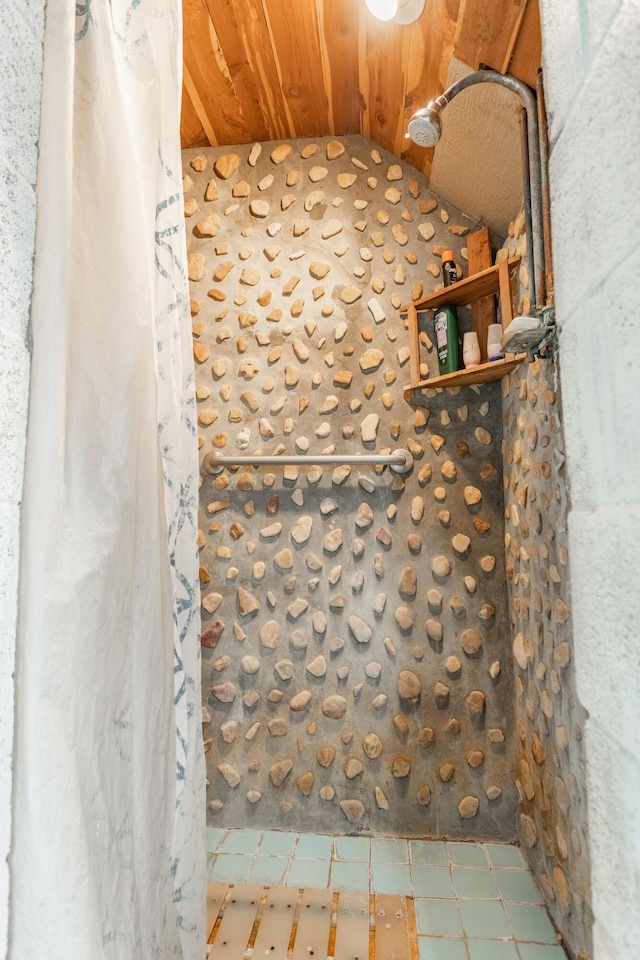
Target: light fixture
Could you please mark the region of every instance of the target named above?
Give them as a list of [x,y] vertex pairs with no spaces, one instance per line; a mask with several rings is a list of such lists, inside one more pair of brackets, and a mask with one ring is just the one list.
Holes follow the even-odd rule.
[[415,22],[423,12],[425,4],[425,0],[365,0],[368,9],[376,18],[385,21],[392,21],[399,24],[405,25]]

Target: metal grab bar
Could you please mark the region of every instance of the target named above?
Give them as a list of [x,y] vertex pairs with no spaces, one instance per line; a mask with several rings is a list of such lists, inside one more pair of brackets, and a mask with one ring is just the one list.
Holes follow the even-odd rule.
[[413,466],[413,457],[409,451],[401,448],[388,455],[365,454],[348,456],[335,454],[327,455],[274,455],[222,456],[212,451],[204,456],[202,467],[205,472],[212,475],[221,472],[225,466],[234,466],[251,465],[255,466],[268,465],[323,465],[327,464],[342,465],[388,465],[394,473],[403,474],[409,473]]

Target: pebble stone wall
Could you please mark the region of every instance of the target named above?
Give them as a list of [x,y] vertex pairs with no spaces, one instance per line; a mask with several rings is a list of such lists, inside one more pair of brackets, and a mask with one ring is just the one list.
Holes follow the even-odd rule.
[[[359,137],[184,151],[184,181],[202,465],[200,532],[201,557],[204,733],[208,762],[208,817],[212,824],[384,835],[515,838],[516,813],[512,662],[504,562],[500,386],[425,394],[411,405],[403,399],[410,348],[399,306],[439,284],[439,253],[450,246],[464,268],[464,236],[475,225],[428,192],[423,177]],[[216,468],[214,453],[382,453],[406,446],[416,459],[412,473],[403,478],[382,467]],[[436,369],[432,323],[425,317],[421,339],[425,372]]]
[[[519,800],[519,840],[546,899],[547,906],[573,957],[592,957],[591,942],[590,880],[585,765],[582,735],[585,713],[577,698],[572,659],[573,631],[570,605],[567,518],[568,506],[557,358],[522,365],[503,381],[503,427],[506,563],[515,676],[517,752],[517,785]],[[522,215],[510,227],[510,237],[499,255],[525,254]],[[524,258],[513,302],[518,313],[529,313],[528,274]]]

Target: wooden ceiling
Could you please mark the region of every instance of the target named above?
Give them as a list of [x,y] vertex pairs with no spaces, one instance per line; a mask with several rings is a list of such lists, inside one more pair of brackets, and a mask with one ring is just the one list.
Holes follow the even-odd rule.
[[413,112],[443,91],[452,56],[475,69],[482,65],[511,73],[533,86],[540,61],[540,36],[538,0],[427,0],[422,17],[409,27],[380,22],[368,13],[364,0],[183,0],[184,72],[181,136],[183,147],[218,145],[360,133],[429,175],[433,151],[418,148],[404,138],[407,122]]

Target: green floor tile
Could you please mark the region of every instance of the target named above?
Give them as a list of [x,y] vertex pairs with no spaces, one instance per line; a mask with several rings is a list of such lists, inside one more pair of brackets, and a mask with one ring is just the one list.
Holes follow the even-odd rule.
[[411,869],[413,878],[414,897],[441,898],[455,898],[455,891],[451,877],[450,869],[446,867],[413,865]]
[[282,883],[289,864],[288,858],[284,857],[262,856],[258,856],[255,860],[249,876],[248,883],[253,884],[258,884],[269,885]]
[[376,839],[371,840],[371,858],[372,862],[387,863],[408,863],[408,841],[401,839]]
[[553,944],[557,942],[557,937],[550,920],[544,908],[539,906],[509,903],[505,905],[516,941],[533,941],[541,943]]
[[489,856],[493,866],[497,868],[511,867],[518,868],[526,868],[526,862],[519,848],[513,845],[505,844],[485,844],[485,849]]
[[468,939],[467,944],[470,960],[520,960],[516,945],[513,941],[482,940]]
[[342,890],[369,893],[369,864],[360,862],[334,862],[332,866],[330,883],[329,885],[332,890]]
[[480,898],[487,899],[498,898],[498,894],[492,871],[475,868],[453,866],[452,871],[456,891],[459,898]]
[[547,945],[518,943],[518,948],[521,960],[568,960],[565,951],[558,945]]
[[216,859],[210,874],[210,880],[215,881],[231,883],[241,883],[245,882],[250,868],[253,862],[253,857],[240,854],[226,854],[222,853],[217,855]]
[[418,841],[410,841],[410,856],[412,864],[427,865],[448,865],[448,856],[445,843],[442,841]]
[[486,869],[489,865],[483,847],[479,844],[468,842],[447,842],[447,849],[450,861],[453,864],[463,866],[474,866],[481,867]]
[[372,863],[371,867],[372,881],[372,889],[374,893],[383,894],[412,895],[412,887],[410,869],[407,864],[389,863]]
[[512,938],[512,933],[502,903],[496,900],[459,900],[459,906],[462,919],[463,927],[468,937],[482,939]]
[[418,933],[433,936],[463,937],[463,930],[456,900],[428,899],[415,899],[414,903]]
[[370,840],[366,837],[341,837],[335,838],[334,843],[336,859],[347,861],[369,862],[370,857]]
[[209,827],[206,832],[207,852],[212,853],[216,852],[221,842],[227,834],[227,830],[223,828],[215,828]]
[[323,859],[330,860],[332,855],[332,837],[323,835],[303,834],[299,838],[295,851],[296,858],[315,859]]
[[263,834],[258,853],[262,856],[274,856],[289,857],[293,851],[298,835],[294,833],[282,833],[274,831],[268,831]]
[[523,903],[538,904],[542,903],[543,899],[528,871],[512,870],[494,870],[494,877],[503,900]]
[[419,954],[420,960],[468,960],[468,955],[463,940],[449,940],[421,937],[418,938],[419,949]]
[[292,863],[286,881],[288,886],[292,887],[322,889],[326,889],[328,885],[330,864],[330,860],[295,859]]
[[229,854],[255,854],[258,848],[262,835],[261,831],[230,830],[220,846],[220,851]]

